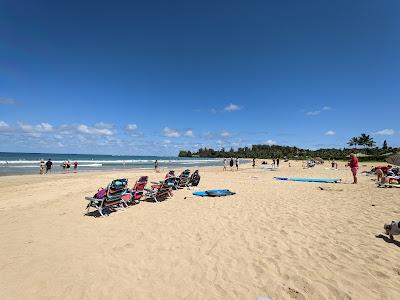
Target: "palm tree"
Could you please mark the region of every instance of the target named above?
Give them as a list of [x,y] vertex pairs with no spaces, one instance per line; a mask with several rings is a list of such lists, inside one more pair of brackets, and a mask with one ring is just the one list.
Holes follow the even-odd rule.
[[374,140],[368,135],[364,133],[362,133],[358,139],[358,145],[363,146],[364,146],[364,148],[370,147],[369,148],[374,146],[375,144]]
[[360,144],[359,138],[355,137],[352,137],[347,144],[351,147],[354,146],[354,147]]

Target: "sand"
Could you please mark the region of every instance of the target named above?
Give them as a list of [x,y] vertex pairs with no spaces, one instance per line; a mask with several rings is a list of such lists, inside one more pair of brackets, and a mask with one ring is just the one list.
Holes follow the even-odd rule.
[[[104,218],[84,216],[86,202],[83,196],[88,196],[114,178],[127,177],[131,184],[144,172],[153,180],[161,179],[164,174],[140,171],[96,173],[62,174],[46,176],[32,175],[0,177],[0,299],[255,299],[260,296],[276,299],[400,299],[400,243],[375,237],[383,232],[383,223],[400,219],[400,189],[378,189],[370,177],[360,176],[358,185],[351,185],[351,172],[341,163],[338,170],[324,169],[328,166],[317,166],[312,169],[302,169],[300,161],[290,167],[283,163],[279,171],[269,171],[245,165],[237,172],[223,172],[221,168],[210,167],[201,169],[200,189],[228,188],[237,193],[233,196],[220,198],[195,198],[190,190],[174,191],[174,197],[161,203],[144,202]],[[344,184],[324,184],[277,181],[272,176],[343,178]],[[328,187],[332,190],[319,190],[319,186]]]

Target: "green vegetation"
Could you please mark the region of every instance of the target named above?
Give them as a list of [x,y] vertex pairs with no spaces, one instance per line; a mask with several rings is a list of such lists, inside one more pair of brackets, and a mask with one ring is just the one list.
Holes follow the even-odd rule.
[[348,144],[351,148],[336,149],[332,148],[313,150],[297,148],[297,147],[273,145],[254,145],[250,147],[239,148],[235,151],[232,147],[229,151],[223,148],[219,150],[215,150],[211,148],[200,148],[197,152],[185,151],[180,151],[179,157],[191,157],[193,156],[215,158],[232,157],[253,158],[260,158],[264,159],[273,158],[304,159],[315,157],[319,157],[323,159],[328,159],[343,160],[348,158],[349,154],[353,152],[359,154],[360,161],[384,161],[388,155],[395,153],[400,151],[400,148],[394,148],[388,147],[386,140],[382,148],[375,147],[375,142],[368,134],[361,134],[360,136],[351,138]]

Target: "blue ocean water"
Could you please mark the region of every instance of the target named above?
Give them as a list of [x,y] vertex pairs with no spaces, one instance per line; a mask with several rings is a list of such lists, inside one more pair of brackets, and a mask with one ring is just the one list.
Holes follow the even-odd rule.
[[71,164],[71,171],[72,173],[74,161],[78,162],[78,171],[103,170],[138,169],[154,169],[154,160],[158,160],[160,169],[186,168],[192,168],[196,167],[222,165],[221,159],[197,158],[164,157],[152,156],[124,156],[102,155],[80,154],[63,154],[41,153],[20,153],[0,152],[0,176],[8,175],[29,174],[39,174],[39,166],[41,158],[45,161],[51,159],[53,163],[53,167],[52,171],[58,173],[67,171],[62,168],[63,161],[69,161]]

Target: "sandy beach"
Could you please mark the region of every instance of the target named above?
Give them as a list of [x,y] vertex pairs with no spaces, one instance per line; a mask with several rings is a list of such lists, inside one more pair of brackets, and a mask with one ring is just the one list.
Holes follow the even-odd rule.
[[[134,170],[119,172],[12,176],[0,177],[0,283],[1,299],[255,299],[260,296],[276,299],[400,299],[400,243],[375,237],[383,232],[383,224],[400,218],[400,198],[398,189],[379,189],[369,177],[359,175],[359,185],[351,185],[351,172],[340,162],[338,170],[332,170],[326,165],[304,170],[299,162],[292,162],[291,168],[284,162],[278,171],[270,171],[244,164],[238,172],[223,172],[221,167],[200,168],[201,181],[198,189],[228,188],[237,194],[233,196],[217,198],[195,198],[188,189],[175,191],[173,197],[161,203],[144,202],[104,218],[85,216],[86,197],[115,178],[127,177],[131,186],[140,175],[149,175],[151,181],[160,180],[165,174]],[[343,178],[343,184],[328,184],[275,181],[272,176]],[[360,171],[369,170],[371,163],[362,165]],[[320,185],[331,190],[320,190]]]

